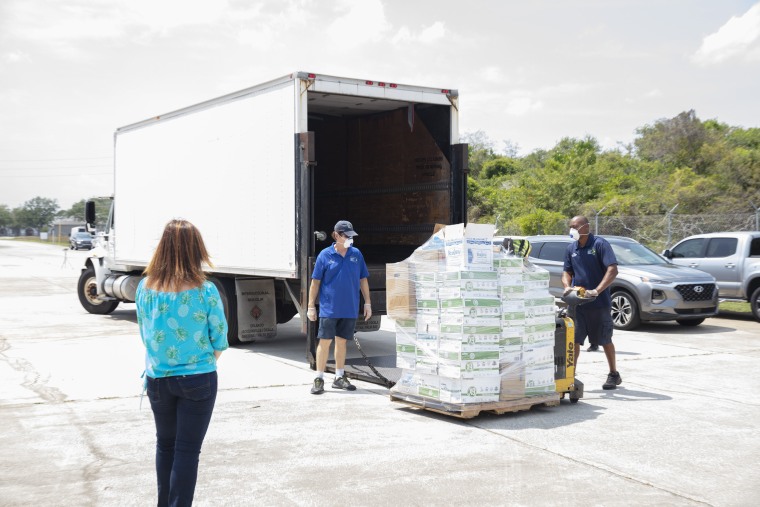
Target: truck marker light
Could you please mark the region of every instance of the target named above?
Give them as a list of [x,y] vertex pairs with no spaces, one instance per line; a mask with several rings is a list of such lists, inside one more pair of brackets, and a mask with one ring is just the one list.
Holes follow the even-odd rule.
[[365,80],[365,84],[368,85],[372,85],[375,83],[372,81],[367,80],[366,82]]
[[383,82],[378,82],[377,84],[379,85],[377,86],[384,87],[387,85]]
[[398,85],[396,84],[391,83],[389,86],[392,88],[397,88]]

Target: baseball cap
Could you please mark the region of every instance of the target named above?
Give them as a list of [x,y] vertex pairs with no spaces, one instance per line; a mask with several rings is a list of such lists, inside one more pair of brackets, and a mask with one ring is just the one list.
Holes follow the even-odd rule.
[[335,232],[343,233],[345,235],[349,237],[353,237],[359,235],[354,231],[353,226],[350,222],[345,220],[341,220],[336,223],[334,229]]

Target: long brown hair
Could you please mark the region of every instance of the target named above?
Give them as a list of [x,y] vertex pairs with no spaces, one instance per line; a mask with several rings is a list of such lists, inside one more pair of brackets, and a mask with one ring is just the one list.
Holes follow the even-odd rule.
[[147,285],[151,288],[163,291],[177,291],[184,285],[199,286],[207,279],[202,269],[202,263],[212,266],[202,237],[198,229],[188,221],[183,219],[172,219],[165,227],[163,234],[153,255],[143,274],[150,277]]

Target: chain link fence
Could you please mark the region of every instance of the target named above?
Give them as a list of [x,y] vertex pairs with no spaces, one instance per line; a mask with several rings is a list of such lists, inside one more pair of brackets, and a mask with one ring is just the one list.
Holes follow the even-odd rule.
[[[627,216],[589,216],[591,230],[594,234],[623,236],[632,238],[644,244],[658,253],[686,237],[697,234],[715,232],[754,231],[760,231],[760,211],[751,213],[692,215],[668,213],[661,215]],[[557,222],[556,227],[551,227],[552,231],[547,230],[545,234],[567,234],[567,224],[569,219]]]

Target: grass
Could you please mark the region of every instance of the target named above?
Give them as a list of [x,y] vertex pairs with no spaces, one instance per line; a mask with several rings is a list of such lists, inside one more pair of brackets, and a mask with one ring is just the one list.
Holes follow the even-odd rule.
[[748,314],[751,314],[751,308],[750,303],[746,302],[719,302],[719,312],[723,313],[724,312]]
[[42,244],[62,246],[66,247],[70,246],[68,239],[56,241],[48,240],[42,240],[38,237],[34,236],[16,236],[18,237],[7,238],[16,241],[23,241]]

